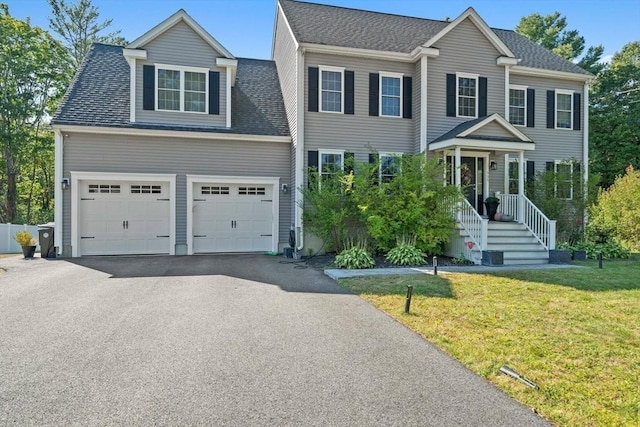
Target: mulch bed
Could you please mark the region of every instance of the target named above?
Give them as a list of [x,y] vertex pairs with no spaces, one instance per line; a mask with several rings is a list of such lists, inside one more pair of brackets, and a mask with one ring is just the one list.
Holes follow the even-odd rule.
[[[308,266],[315,268],[327,269],[334,268],[339,268],[334,263],[336,253],[327,253],[325,254],[312,256],[311,258],[305,257],[303,258]],[[426,264],[410,266],[400,266],[389,263],[384,256],[376,256],[374,259],[376,263],[375,268],[395,268],[418,267],[433,267],[433,256],[428,256]],[[459,260],[455,260],[452,258],[444,256],[438,256],[438,266],[452,266],[473,265],[472,263],[466,264],[461,264]]]

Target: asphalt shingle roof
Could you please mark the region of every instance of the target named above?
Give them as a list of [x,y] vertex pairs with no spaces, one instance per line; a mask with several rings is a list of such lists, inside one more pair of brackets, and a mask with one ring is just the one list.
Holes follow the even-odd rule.
[[[344,47],[394,52],[409,53],[426,42],[447,26],[449,22],[332,6],[289,0],[279,0],[292,29],[299,42]],[[586,75],[591,75],[588,72],[511,30],[493,29],[496,34],[515,55],[521,61],[518,65],[556,71],[561,71]]]
[[465,137],[459,135],[479,123],[487,119],[487,115],[461,123],[449,131],[430,142],[433,143],[444,141],[455,138],[482,139],[497,141],[522,142],[526,142],[516,137],[493,136],[483,135],[472,135]]
[[236,84],[232,91],[232,128],[223,128],[208,126],[183,126],[172,124],[140,123],[130,123],[129,92],[130,83],[129,67],[122,53],[122,47],[95,43],[91,48],[73,81],[52,121],[56,125],[78,125],[189,131],[276,136],[286,136],[290,135],[276,67],[274,61],[238,58]]

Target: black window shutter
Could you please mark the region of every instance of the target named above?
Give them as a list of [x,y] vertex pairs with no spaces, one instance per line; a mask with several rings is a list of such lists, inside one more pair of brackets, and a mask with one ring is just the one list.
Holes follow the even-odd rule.
[[446,74],[446,115],[449,117],[456,117],[456,74]]
[[403,118],[410,119],[412,118],[412,77],[406,76],[403,79]]
[[319,155],[318,151],[308,151],[308,167],[310,168],[314,168],[318,169],[319,165]]
[[[220,73],[216,71],[209,71],[209,114],[220,115]],[[229,100],[226,101],[229,102]]]
[[143,65],[143,110],[155,110],[155,67],[152,65]]
[[479,107],[478,116],[481,117],[487,116],[487,77],[479,77]]
[[573,164],[573,173],[579,175],[580,175],[581,165],[580,163],[576,162],[574,163]]
[[[379,175],[378,154],[376,153],[369,153],[369,162],[371,166],[370,170],[372,183],[376,185],[379,183]],[[375,165],[376,167],[373,166]]]
[[573,130],[581,130],[581,94],[577,93],[574,93],[573,98]]
[[555,91],[551,90],[547,90],[547,128],[555,128]]
[[369,116],[379,116],[379,74],[375,73],[369,73]]
[[345,92],[344,109],[345,109],[344,113],[354,115],[354,71],[344,71],[345,87]]
[[535,89],[527,89],[527,107],[526,105],[527,110],[526,127],[535,127]]
[[319,108],[319,92],[319,69],[316,67],[308,67],[308,111],[313,112],[319,111],[318,106]]
[[348,174],[354,171],[354,153],[350,152],[345,152],[343,161],[344,167],[344,171],[347,175]]
[[554,171],[554,162],[546,162],[546,171]]

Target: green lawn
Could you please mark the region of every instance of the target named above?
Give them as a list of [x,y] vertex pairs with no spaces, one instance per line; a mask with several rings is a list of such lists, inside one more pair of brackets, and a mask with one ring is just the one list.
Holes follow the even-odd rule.
[[[472,370],[485,377],[512,396],[556,424],[566,426],[640,426],[640,255],[633,259],[622,261],[605,261],[603,270],[598,269],[596,262],[579,263],[584,268],[534,271],[500,272],[489,275],[473,274],[425,275],[365,278],[342,280],[341,284],[443,349]],[[500,373],[499,368],[505,364],[537,383],[540,389],[532,389]],[[410,314],[403,313],[406,290],[409,284],[414,286],[414,294]]]

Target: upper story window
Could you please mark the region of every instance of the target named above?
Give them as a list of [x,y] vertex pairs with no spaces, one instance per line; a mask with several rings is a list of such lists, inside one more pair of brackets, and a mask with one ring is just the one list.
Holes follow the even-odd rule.
[[511,85],[509,89],[509,120],[513,125],[526,126],[526,121],[527,113],[526,115],[527,97],[527,88],[522,86],[517,86]]
[[344,69],[335,67],[320,67],[320,90],[321,96],[320,111],[341,113],[343,110],[344,95],[343,97],[344,81]]
[[398,164],[398,154],[392,153],[380,153],[379,182],[383,183],[385,182],[389,182],[400,173],[400,168]]
[[319,172],[322,177],[330,176],[342,171],[344,167],[344,151],[321,151],[319,154]]
[[208,70],[202,69],[168,66],[169,65],[156,65],[157,102],[156,109],[163,111],[171,111],[188,112],[207,113],[208,98]]
[[571,91],[556,90],[555,94],[556,98],[555,103],[556,106],[555,117],[556,128],[567,129],[572,129],[573,119],[573,92]]
[[401,98],[402,90],[402,74],[388,73],[380,73],[380,116],[398,117],[402,116],[401,106],[402,106]]
[[456,74],[457,80],[457,88],[456,92],[457,96],[457,117],[477,117],[478,101],[478,75],[458,73]]

